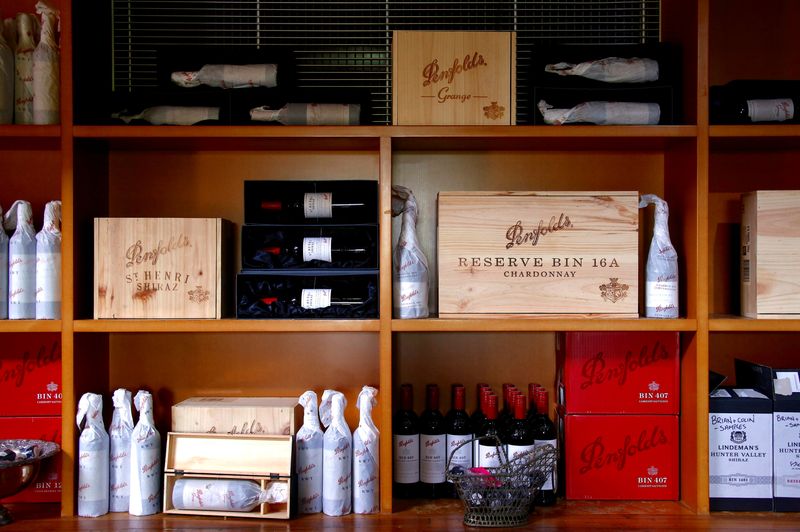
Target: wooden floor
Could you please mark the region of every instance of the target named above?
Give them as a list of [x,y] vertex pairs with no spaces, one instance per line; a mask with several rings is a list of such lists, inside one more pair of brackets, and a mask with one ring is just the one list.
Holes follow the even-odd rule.
[[[287,521],[272,521],[245,519],[223,519],[160,515],[145,517],[135,517],[124,514],[111,514],[98,518],[62,518],[58,516],[58,507],[49,505],[7,505],[17,521],[3,528],[3,532],[22,531],[141,531],[145,530],[184,531],[195,530],[206,531],[271,530],[312,531],[349,529],[382,530],[452,530],[462,528],[461,506],[458,501],[446,500],[430,502],[415,502],[388,515],[328,517],[319,514],[303,516]],[[778,513],[715,513],[709,516],[699,516],[672,503],[653,503],[577,502],[569,501],[552,508],[539,509],[532,515],[526,529],[535,530],[671,530],[800,530],[800,514]]]

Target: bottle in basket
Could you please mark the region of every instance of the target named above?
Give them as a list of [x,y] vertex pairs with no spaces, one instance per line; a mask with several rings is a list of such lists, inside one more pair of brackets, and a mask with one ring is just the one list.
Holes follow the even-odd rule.
[[[449,467],[460,466],[465,469],[471,468],[473,461],[471,445],[464,445],[459,448],[461,444],[472,439],[473,435],[469,416],[465,409],[465,389],[463,385],[452,384],[452,407],[445,417],[446,433],[446,459],[450,460]],[[449,479],[448,486],[451,498],[457,496],[455,487]]]
[[[549,444],[557,449],[557,434],[556,427],[547,415],[549,403],[549,394],[547,390],[543,388],[539,388],[537,392],[536,403],[538,414],[534,423],[535,445],[538,447]],[[536,495],[534,501],[535,506],[550,506],[556,504],[556,493],[557,489],[555,472],[558,468],[555,468]]]
[[440,392],[437,384],[429,384],[426,388],[426,407],[420,418],[420,495],[425,498],[439,498],[446,495],[448,485],[445,478],[446,460],[446,443],[445,420],[439,409],[439,402]]
[[[489,384],[482,383],[477,384],[477,394],[476,398],[477,406],[470,418],[471,424],[473,431],[476,435],[481,429],[486,419],[486,398],[493,393]],[[478,455],[479,447],[476,442],[473,445],[473,465],[478,465],[479,461]]]
[[413,389],[411,384],[402,384],[400,390],[400,408],[393,417],[393,470],[394,474],[393,485],[393,495],[398,498],[411,498],[416,497],[419,488],[420,470],[419,454],[420,450],[419,439],[420,439],[419,420],[413,409]]

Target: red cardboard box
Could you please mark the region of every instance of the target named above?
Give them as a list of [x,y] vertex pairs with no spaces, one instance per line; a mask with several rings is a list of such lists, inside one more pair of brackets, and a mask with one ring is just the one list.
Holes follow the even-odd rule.
[[[53,441],[61,445],[62,426],[60,417],[54,416],[46,417],[0,417],[0,439],[39,439],[47,441]],[[0,502],[60,502],[61,498],[62,474],[62,466],[61,455],[57,454],[43,463],[38,475],[31,485],[23,491],[14,496],[3,499]]]
[[61,348],[59,333],[28,334],[4,333],[0,347],[0,402],[3,416],[59,416],[61,412],[62,395],[61,384]]
[[680,406],[680,351],[679,332],[571,332],[559,336],[557,369],[558,389],[558,399],[567,414],[616,414],[620,413],[641,414],[678,414]]
[[678,416],[626,415],[566,415],[565,420],[565,479],[567,499],[634,500],[677,500],[679,493],[679,439]]

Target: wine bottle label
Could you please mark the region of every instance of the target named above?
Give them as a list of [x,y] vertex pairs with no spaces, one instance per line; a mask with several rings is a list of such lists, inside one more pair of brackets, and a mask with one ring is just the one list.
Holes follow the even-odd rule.
[[647,311],[646,317],[677,317],[678,311],[678,281],[647,281],[645,298]]
[[403,279],[394,281],[394,307],[400,311],[407,309],[411,309],[421,307],[427,308],[428,296],[427,283],[402,280]]
[[479,444],[479,461],[477,465],[481,467],[499,467],[501,464],[501,451],[496,445],[489,445]]
[[420,481],[419,453],[419,434],[412,435],[394,435],[393,441],[394,451],[394,482],[403,484],[416,483]]
[[307,309],[328,308],[331,303],[331,289],[303,289],[301,293],[301,307]]
[[782,99],[769,99],[747,100],[748,111],[748,115],[752,122],[776,121],[780,122],[793,119],[794,115],[794,105],[792,100],[788,98]]
[[509,461],[535,449],[535,445],[518,445],[508,444],[508,455]]
[[351,106],[347,104],[309,104],[306,108],[306,123],[309,125],[348,125],[350,122],[350,110]]
[[458,465],[466,469],[471,468],[473,464],[473,446],[468,444],[458,447],[463,443],[467,442],[472,439],[473,434],[463,435],[446,434],[446,440],[447,456],[450,461],[450,467]]
[[[554,471],[549,474],[541,488],[543,490],[553,490],[557,489],[555,471],[556,469],[554,465]],[[557,440],[553,439],[554,440],[535,440],[535,447],[540,447],[546,445],[550,445],[557,449]]]
[[305,218],[332,218],[332,193],[306,193],[304,196],[304,214]]
[[326,262],[332,262],[332,237],[321,237],[319,238],[303,238],[303,261],[306,262],[313,260],[318,260]]
[[445,482],[446,454],[447,450],[446,445],[446,438],[445,434],[433,435],[420,434],[420,481],[427,483],[441,483]]

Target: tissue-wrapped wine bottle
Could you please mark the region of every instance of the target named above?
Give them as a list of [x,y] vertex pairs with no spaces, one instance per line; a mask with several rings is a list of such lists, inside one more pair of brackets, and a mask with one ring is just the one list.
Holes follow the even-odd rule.
[[61,201],[51,201],[46,204],[42,230],[36,236],[36,267],[35,315],[37,319],[61,319],[61,246],[62,242],[61,227]]
[[320,427],[316,393],[312,391],[307,391],[299,397],[299,403],[304,409],[304,418],[303,425],[298,431],[295,437],[296,445],[296,470],[298,481],[298,492],[299,512],[304,514],[309,513],[317,513],[322,511],[323,439],[323,433]]
[[102,411],[102,396],[92,393],[85,393],[79,401],[76,419],[78,427],[82,429],[79,439],[78,448],[78,485],[77,489],[78,505],[78,515],[85,517],[97,517],[108,513],[109,507],[109,438],[103,424]]
[[134,404],[139,412],[139,419],[131,434],[130,495],[130,506],[129,513],[133,515],[150,515],[160,512],[162,499],[161,492],[162,483],[161,442],[160,435],[155,426],[153,416],[153,401],[152,396],[149,392],[140,390],[134,398]]
[[322,495],[323,513],[332,516],[337,516],[350,514],[352,506],[352,435],[344,417],[344,412],[346,405],[346,397],[340,392],[326,389],[323,394],[320,409],[321,423],[327,428],[323,440],[323,482]]
[[8,283],[9,307],[8,311],[10,319],[36,319],[36,236],[33,224],[31,204],[26,201],[17,200],[5,214],[4,223],[5,228],[14,232],[9,241],[8,261],[9,267],[9,279]]
[[112,398],[114,409],[109,427],[110,451],[110,477],[109,481],[110,507],[110,512],[129,512],[130,493],[131,437],[134,426],[132,412],[131,391],[121,388],[114,391]]
[[33,53],[33,95],[32,110],[33,124],[59,124],[60,100],[60,53],[56,39],[56,27],[59,11],[50,7],[43,0],[36,3],[36,12],[42,16],[40,40]]
[[377,405],[376,397],[378,393],[377,389],[364,385],[357,399],[357,407],[361,413],[358,427],[353,431],[353,512],[359,514],[378,513],[380,509],[380,501],[379,432],[371,416],[372,409]]

